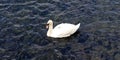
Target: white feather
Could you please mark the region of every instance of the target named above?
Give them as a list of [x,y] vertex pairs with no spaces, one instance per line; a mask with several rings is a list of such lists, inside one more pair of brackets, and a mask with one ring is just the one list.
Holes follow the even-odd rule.
[[75,33],[78,29],[80,25],[80,23],[76,25],[67,23],[62,23],[58,25],[53,29],[52,30],[52,31],[49,37],[58,38],[68,37],[69,36]]

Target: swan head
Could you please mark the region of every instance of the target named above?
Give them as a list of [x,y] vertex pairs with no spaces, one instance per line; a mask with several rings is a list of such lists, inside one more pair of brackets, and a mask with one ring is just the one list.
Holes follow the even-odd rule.
[[47,30],[49,27],[50,26],[54,23],[53,22],[52,20],[49,20],[46,25]]

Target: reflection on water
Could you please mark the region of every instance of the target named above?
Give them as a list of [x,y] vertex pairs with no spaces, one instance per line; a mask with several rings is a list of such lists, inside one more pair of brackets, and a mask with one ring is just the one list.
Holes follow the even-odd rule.
[[[96,0],[98,1],[92,0],[91,1],[85,0],[74,0],[76,1],[70,0],[1,0],[0,3],[0,59],[5,60],[55,60],[103,60],[119,60],[120,54],[120,26],[120,20],[119,22],[120,16],[119,11],[120,1],[118,0]],[[45,23],[49,20],[47,19],[52,19],[54,22],[54,26],[58,25],[57,24],[65,22],[70,23],[76,24],[80,22],[81,26],[79,30],[73,35],[72,36],[67,38],[59,39],[48,38],[46,35],[47,30],[45,28]]]

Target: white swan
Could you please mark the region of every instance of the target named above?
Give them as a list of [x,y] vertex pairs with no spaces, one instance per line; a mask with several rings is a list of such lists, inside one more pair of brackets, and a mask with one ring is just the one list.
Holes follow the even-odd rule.
[[46,28],[48,28],[47,35],[48,37],[59,38],[68,37],[73,34],[77,31],[80,25],[80,23],[76,25],[67,23],[62,23],[58,25],[53,29],[53,22],[54,21],[50,20],[47,22],[47,24]]

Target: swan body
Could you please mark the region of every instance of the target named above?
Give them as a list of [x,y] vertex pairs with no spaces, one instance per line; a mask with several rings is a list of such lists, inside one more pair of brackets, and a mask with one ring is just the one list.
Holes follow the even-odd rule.
[[80,26],[80,23],[76,25],[67,23],[62,23],[58,25],[53,29],[53,21],[51,20],[49,20],[47,24],[46,28],[48,28],[47,36],[49,37],[58,38],[68,37],[76,32]]

